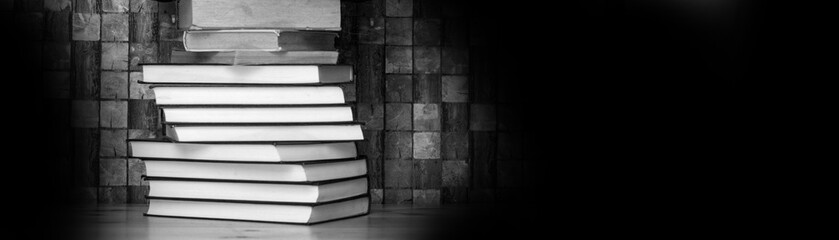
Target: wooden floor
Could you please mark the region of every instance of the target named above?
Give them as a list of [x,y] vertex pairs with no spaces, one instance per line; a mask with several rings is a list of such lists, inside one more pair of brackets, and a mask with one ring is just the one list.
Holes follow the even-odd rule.
[[408,205],[372,205],[370,215],[308,226],[298,225],[207,220],[200,220],[142,216],[148,206],[127,204],[125,205],[105,205],[84,210],[82,214],[85,223],[81,233],[84,239],[118,239],[122,240],[147,239],[163,240],[172,239],[305,239],[429,239],[429,228],[436,219],[444,218],[453,212],[451,207],[445,208],[415,208]]

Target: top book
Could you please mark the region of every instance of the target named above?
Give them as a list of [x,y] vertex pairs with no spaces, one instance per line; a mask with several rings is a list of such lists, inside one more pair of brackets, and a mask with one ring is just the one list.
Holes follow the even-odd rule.
[[340,30],[340,0],[234,0],[180,0],[178,3],[179,29],[275,29],[320,30],[335,31]]

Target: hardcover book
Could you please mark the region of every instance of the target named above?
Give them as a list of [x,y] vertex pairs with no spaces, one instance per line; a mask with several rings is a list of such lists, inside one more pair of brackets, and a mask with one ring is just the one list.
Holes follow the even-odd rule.
[[356,177],[326,181],[304,182],[242,181],[197,179],[149,177],[144,178],[149,182],[150,189],[149,196],[154,197],[176,198],[181,199],[203,199],[226,200],[272,202],[315,203],[328,202],[345,198],[366,194],[368,190],[368,181],[366,176]]
[[303,123],[299,124],[283,123],[245,123],[241,124],[225,123],[206,123],[202,124],[194,123],[163,123],[166,136],[176,141],[183,142],[226,142],[230,141],[245,142],[279,142],[290,141],[294,142],[317,141],[353,141],[364,140],[360,123],[352,122],[329,122],[325,123]]
[[232,86],[210,85],[191,86],[175,85],[153,85],[149,87],[155,93],[157,105],[300,105],[345,104],[343,90],[337,86],[246,86],[238,85]]
[[157,216],[204,219],[236,220],[247,221],[283,223],[312,224],[364,215],[369,212],[369,196],[363,195],[355,197],[322,203],[293,204],[288,203],[251,202],[247,201],[225,201],[198,199],[177,199],[171,198],[149,197],[150,203],[146,216]]
[[345,104],[339,105],[296,105],[274,106],[251,106],[247,105],[237,106],[215,106],[211,105],[207,106],[197,105],[170,105],[161,107],[165,121],[169,122],[192,123],[268,123],[272,122],[279,123],[299,123],[346,122],[353,121],[353,115],[351,107]]
[[358,155],[355,142],[294,142],[272,143],[241,143],[237,142],[217,143],[186,143],[172,142],[166,139],[128,139],[129,156],[140,158],[151,158],[216,161],[271,162],[294,162],[317,161],[356,158]]
[[346,65],[272,65],[248,66],[201,65],[153,64],[143,64],[143,83],[160,84],[180,83],[185,84],[326,84],[351,82],[353,78],[352,66]]
[[282,49],[278,41],[279,31],[273,30],[189,30],[184,32],[183,39],[184,49],[187,51],[203,52],[226,51],[279,51]]
[[172,50],[171,55],[171,63],[180,64],[215,64],[238,65],[255,65],[278,64],[335,64],[338,62],[339,52],[335,51],[283,51],[275,52],[253,51],[217,52],[193,52]]
[[282,1],[272,0],[179,0],[178,4],[179,28],[184,29],[290,29],[313,30],[328,30],[335,31],[340,30],[341,5],[339,0],[286,0]]
[[335,40],[338,36],[337,33],[329,32],[297,31],[262,30],[239,29],[237,30],[189,30],[184,32],[183,41],[185,50],[197,52],[240,51],[335,51]]
[[170,159],[140,158],[146,164],[146,175],[164,178],[179,178],[213,180],[265,181],[284,182],[310,182],[331,180],[362,176],[367,174],[367,166],[365,157],[358,158],[326,161],[283,163],[249,162],[233,161]]

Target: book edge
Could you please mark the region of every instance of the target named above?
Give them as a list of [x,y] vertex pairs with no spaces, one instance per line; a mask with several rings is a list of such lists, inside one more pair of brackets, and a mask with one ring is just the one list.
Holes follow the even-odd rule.
[[270,181],[248,180],[240,180],[218,179],[208,179],[190,178],[168,177],[142,176],[144,181],[175,181],[198,182],[208,182],[231,183],[239,183],[262,184],[289,185],[295,185],[318,186],[360,179],[369,179],[369,175],[365,173],[361,175],[343,178],[326,180],[316,181],[295,182],[285,181]]
[[353,196],[324,202],[316,203],[307,203],[285,202],[274,202],[260,201],[238,200],[231,200],[209,199],[187,198],[158,197],[145,195],[146,199],[151,200],[155,199],[158,200],[183,201],[192,202],[214,202],[223,203],[246,204],[276,205],[308,206],[312,207],[343,202],[369,197],[369,193],[364,193],[357,195]]
[[133,156],[127,156],[130,158],[137,158],[143,161],[158,161],[181,162],[191,162],[214,163],[220,163],[224,164],[229,163],[233,164],[237,163],[244,164],[267,164],[272,165],[276,164],[283,165],[308,165],[321,164],[341,162],[346,162],[362,160],[367,160],[367,155],[360,155],[354,158],[326,159],[321,160],[299,161],[292,162],[274,161],[270,162],[248,161],[215,160],[197,159],[188,159],[166,158],[141,157]]
[[224,221],[246,222],[259,223],[284,224],[305,226],[336,221],[359,217],[364,216],[369,214],[369,207],[368,211],[361,214],[354,215],[340,218],[317,222],[304,222],[300,223],[294,222],[281,222],[267,221],[251,220],[233,219],[211,218],[190,217],[178,216],[159,215],[144,213],[143,215],[147,217],[158,217],[169,218],[186,219],[201,220]]

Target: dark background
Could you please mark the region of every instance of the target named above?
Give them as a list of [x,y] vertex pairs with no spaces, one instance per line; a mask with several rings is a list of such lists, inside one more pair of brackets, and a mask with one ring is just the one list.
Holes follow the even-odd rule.
[[[746,181],[756,153],[775,153],[757,146],[768,140],[766,108],[774,105],[776,96],[792,92],[779,78],[803,77],[789,44],[808,49],[801,39],[788,41],[802,31],[793,21],[806,22],[794,6],[740,1],[562,1],[548,5],[532,2],[472,3],[452,4],[460,11],[444,11],[442,1],[413,1],[414,7],[439,5],[442,22],[450,14],[469,19],[469,41],[469,57],[469,104],[505,105],[512,111],[496,112],[495,118],[519,121],[522,139],[515,141],[525,149],[521,156],[522,170],[514,174],[519,181],[510,189],[499,187],[498,158],[487,158],[485,163],[473,163],[475,154],[499,149],[482,149],[473,144],[475,136],[497,136],[498,128],[488,132],[469,128],[470,138],[470,187],[462,200],[493,207],[491,211],[463,212],[460,220],[441,221],[434,236],[475,237],[545,233],[556,234],[589,230],[595,233],[644,233],[665,225],[670,229],[707,228],[715,229],[739,218],[755,204]],[[72,229],[70,204],[92,200],[77,197],[77,187],[101,191],[98,181],[79,187],[74,174],[75,138],[52,142],[67,137],[52,127],[58,122],[69,121],[69,108],[61,119],[48,110],[55,99],[43,98],[42,64],[32,62],[33,54],[40,62],[54,56],[32,52],[30,45],[63,40],[78,44],[69,36],[47,40],[51,27],[33,28],[21,23],[25,12],[50,12],[27,1],[14,1],[11,9],[4,8],[4,29],[16,29],[2,39],[7,47],[4,68],[9,132],[3,181],[6,185],[3,203],[17,223],[7,227],[45,237],[69,236],[58,229]],[[386,18],[384,10],[375,0],[347,4],[356,6],[354,19]],[[359,79],[356,87],[359,104],[387,104],[374,96],[365,102],[365,81],[377,81],[381,89],[385,76],[378,80]],[[363,49],[387,47],[373,39],[343,38],[362,42],[342,42],[344,47]],[[427,189],[423,186],[385,187],[387,168],[382,170],[383,202],[388,203],[388,190]],[[439,203],[447,204],[446,187],[437,186]],[[719,214],[734,216],[711,223],[699,220]],[[475,167],[485,164],[487,175],[475,175]],[[84,71],[73,62],[66,71]],[[64,104],[78,98],[72,89]],[[32,29],[46,32],[40,37],[31,37]],[[74,0],[72,12],[84,12]],[[469,195],[477,183],[483,191]],[[365,132],[388,133],[384,127]],[[786,14],[781,21],[774,9]],[[124,201],[131,200],[127,185]],[[359,60],[365,52],[358,51],[354,59]],[[92,203],[103,201],[98,193]],[[496,99],[502,91],[506,100]],[[87,171],[98,175],[97,168]],[[540,216],[553,220],[535,220]]]

